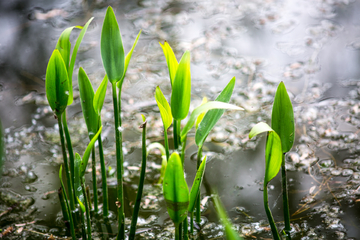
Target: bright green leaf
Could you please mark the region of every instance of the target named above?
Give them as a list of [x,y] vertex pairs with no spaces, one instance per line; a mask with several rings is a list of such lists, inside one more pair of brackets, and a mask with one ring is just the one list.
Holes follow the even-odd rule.
[[[197,130],[200,123],[203,119],[205,115],[205,111],[204,113],[202,113],[198,116],[196,120],[195,125],[196,130]],[[204,97],[200,105],[202,105],[208,102],[207,98],[205,97]]]
[[167,209],[170,217],[175,224],[179,224],[185,219],[187,215],[187,211],[189,203],[189,190],[185,179],[184,174],[182,163],[180,157],[178,153],[174,152],[170,157],[166,168],[163,185],[163,192],[166,203]]
[[102,126],[101,126],[98,131],[95,135],[91,140],[86,149],[84,153],[80,167],[80,178],[82,178],[85,174],[85,172],[88,162],[91,151],[94,146],[95,143],[102,130]]
[[84,197],[81,185],[80,169],[81,163],[82,160],[80,155],[77,153],[75,154],[74,169],[75,173],[74,174],[74,184],[75,196],[82,202],[84,202]]
[[239,235],[239,234],[234,228],[228,217],[224,207],[221,202],[218,195],[216,193],[211,195],[213,196],[213,201],[217,214],[218,215],[220,219],[222,224],[225,228],[226,239],[229,240],[242,240],[242,239]]
[[[207,112],[197,128],[195,136],[195,141],[198,147],[202,146],[205,141],[205,140],[209,133],[213,128],[223,114],[225,110],[223,109],[215,109]],[[232,95],[235,84],[235,77],[233,77],[216,99],[215,101],[223,102],[227,103],[229,102]]]
[[70,64],[68,69],[69,85],[69,94],[68,105],[71,105],[73,101],[73,97],[72,78],[73,72],[76,58],[79,47],[85,34],[87,30],[89,25],[94,18],[92,16],[92,18],[88,20],[84,27],[81,27],[77,26],[77,28],[81,28],[82,29],[79,35],[75,44],[73,52],[71,57]]
[[163,123],[165,131],[166,130],[170,127],[171,124],[173,119],[172,116],[171,109],[167,101],[159,87],[158,85],[156,88],[155,94],[155,98],[160,111],[161,116]]
[[204,173],[205,171],[206,161],[206,157],[205,155],[197,171],[192,187],[190,193],[190,200],[188,210],[190,213],[194,211],[196,200],[198,197],[200,193],[200,189],[203,178]]
[[58,49],[63,59],[67,70],[68,70],[69,66],[70,58],[71,47],[70,36],[71,33],[74,28],[83,28],[79,26],[73,26],[65,29],[60,36],[57,43],[56,48],[57,49]]
[[105,71],[111,83],[119,81],[122,77],[124,73],[125,63],[125,55],[121,36],[120,31],[113,9],[109,6],[106,13],[102,29],[101,38],[101,55]]
[[278,173],[279,172],[282,160],[282,148],[280,139],[277,133],[267,124],[263,122],[259,122],[261,123],[256,124],[251,130],[249,134],[249,138],[251,138],[257,135],[265,132],[269,132],[266,145],[265,158],[266,162],[265,175],[265,184],[266,184],[274,178]]
[[271,131],[268,135],[266,146],[265,155],[266,163],[265,180],[264,178],[265,185],[275,177],[278,173],[280,169],[282,161],[282,152],[281,141],[278,135],[275,131]]
[[140,35],[142,31],[143,30],[140,30],[135,40],[131,49],[128,53],[125,58],[125,66],[124,73],[120,81],[117,82],[117,87],[120,89],[122,85],[122,83],[125,77],[128,67],[129,64],[134,50],[136,46],[139,39]]
[[77,199],[82,212],[85,213],[86,211],[86,209],[84,205],[80,199],[78,197]]
[[212,109],[224,109],[239,110],[243,110],[242,108],[231,104],[222,102],[214,101],[210,101],[194,109],[190,116],[190,117],[183,129],[181,133],[181,141],[184,141],[185,137],[189,131],[190,131],[193,126],[195,122],[197,117],[202,113]]
[[273,105],[271,122],[271,126],[279,136],[281,140],[283,151],[283,153],[289,152],[293,145],[295,137],[295,129],[294,116],[292,104],[287,92],[287,91],[283,82],[281,82],[278,87],[275,97]]
[[63,113],[67,106],[68,99],[69,95],[69,82],[65,64],[63,59],[59,51],[60,50],[55,49],[52,54],[49,61],[46,72],[46,80],[45,84],[46,90],[46,95],[50,106],[56,115],[59,116]]
[[79,68],[78,79],[79,89],[80,95],[80,99],[82,110],[86,125],[87,125],[88,132],[90,139],[94,136],[98,129],[98,116],[94,109],[93,105],[94,97],[94,91],[90,81],[88,77],[82,67]]
[[94,109],[98,116],[99,118],[101,114],[101,112],[106,94],[108,79],[106,74],[105,76],[97,90],[94,97],[93,104]]
[[191,92],[191,84],[190,61],[190,52],[186,51],[183,55],[178,66],[172,86],[171,103],[171,109],[173,118],[177,120],[181,120],[187,117],[189,110],[190,106]]
[[171,86],[173,85],[173,81],[174,81],[178,66],[178,62],[172,49],[169,44],[165,41],[164,44],[159,43],[162,48],[166,59],[169,72]]

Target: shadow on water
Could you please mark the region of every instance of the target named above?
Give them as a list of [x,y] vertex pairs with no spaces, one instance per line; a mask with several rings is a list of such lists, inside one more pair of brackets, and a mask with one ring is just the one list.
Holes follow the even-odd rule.
[[[135,197],[139,172],[140,156],[138,127],[141,113],[149,114],[149,141],[161,141],[159,114],[153,98],[153,91],[157,85],[164,86],[164,93],[169,95],[169,83],[164,60],[158,42],[169,41],[177,56],[188,48],[192,54],[193,101],[200,103],[202,96],[213,98],[229,79],[236,75],[237,81],[232,103],[245,107],[247,113],[227,114],[220,124],[226,131],[215,129],[203,151],[209,156],[205,175],[206,185],[216,189],[238,231],[249,239],[271,237],[263,207],[262,194],[264,167],[264,139],[250,142],[247,136],[251,123],[269,120],[272,101],[278,80],[284,80],[293,100],[297,129],[297,142],[287,158],[291,216],[293,225],[294,239],[346,239],[359,237],[360,155],[359,141],[360,111],[360,84],[359,1],[304,2],[300,1],[215,1],[211,5],[205,1],[100,1],[45,1],[39,0],[19,1],[0,1],[0,113],[6,146],[6,159],[0,184],[0,227],[6,227],[15,224],[36,223],[31,229],[38,232],[65,236],[56,190],[59,186],[58,171],[61,158],[55,121],[44,97],[44,79],[47,61],[60,33],[68,26],[84,23],[91,16],[96,16],[81,45],[76,68],[82,65],[97,86],[104,75],[99,52],[99,37],[105,9],[109,3],[116,9],[126,49],[130,48],[138,30],[144,29],[133,58],[124,87],[123,97],[126,159],[125,166],[125,186],[128,215]],[[150,154],[142,208],[139,223],[139,237],[146,239],[157,237],[170,238],[172,229],[163,200],[161,186],[155,184],[159,177],[160,157]],[[81,152],[87,139],[77,92],[75,80],[75,100],[68,112],[75,150]],[[202,193],[204,207],[202,231],[204,239],[221,238],[222,232],[209,197],[209,190],[204,187]],[[104,142],[107,167],[115,168],[112,122],[111,99],[105,98]],[[280,179],[278,175],[269,185],[269,203],[278,224],[282,226],[282,204]],[[196,148],[189,137],[186,166],[187,182],[191,186],[195,171],[194,155]],[[111,210],[115,211],[115,182],[109,170],[109,178]],[[14,206],[14,201],[22,204]],[[91,174],[87,173],[88,183]]]

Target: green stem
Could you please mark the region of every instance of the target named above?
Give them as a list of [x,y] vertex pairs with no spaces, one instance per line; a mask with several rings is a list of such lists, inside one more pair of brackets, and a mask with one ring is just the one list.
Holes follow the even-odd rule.
[[101,135],[100,133],[98,139],[98,144],[100,160],[101,169],[102,179],[102,184],[103,202],[103,215],[105,218],[108,217],[109,213],[108,194],[107,179],[106,173],[106,169],[104,157],[103,150]]
[[280,240],[280,237],[276,226],[272,215],[268,204],[268,197],[267,182],[266,184],[264,180],[264,186],[263,195],[265,211],[267,215],[271,228],[271,229],[273,236],[274,240]]
[[291,231],[290,220],[289,199],[288,201],[288,199],[287,180],[285,162],[285,153],[284,155],[283,153],[281,170],[282,174],[282,181],[283,199],[283,208],[284,214],[285,228],[286,238],[287,240],[291,240],[290,231]]
[[175,240],[180,240],[180,229],[179,224],[175,224]]
[[182,239],[182,225],[184,224],[180,223],[179,224],[179,228],[178,226],[179,230],[178,229],[179,232],[179,239]]
[[[117,174],[117,191],[118,211],[118,231],[117,240],[121,240],[125,239],[125,223],[124,208],[123,185],[123,181],[122,177],[123,173],[123,169],[122,146],[122,134],[120,130],[121,124],[121,119],[119,113],[121,111],[121,107],[120,102],[118,106],[118,104],[116,82],[112,82],[113,103],[114,113],[115,127],[116,149]],[[121,89],[118,90],[121,91]],[[121,99],[118,100],[121,101]],[[120,92],[119,95],[120,97]]]
[[[200,197],[200,193],[199,193],[197,198],[196,201],[196,222],[199,226],[200,225],[201,219],[200,203],[201,201]],[[203,145],[199,146],[197,156],[197,170],[200,166],[202,157],[202,146]]]
[[188,218],[186,217],[183,222],[182,225],[183,223],[183,238],[184,240],[188,240],[189,239],[188,234]]
[[164,128],[164,141],[166,156],[166,160],[168,161],[170,156],[169,151],[168,137],[167,133],[167,129]]
[[194,228],[194,214],[192,211],[190,214],[190,232],[191,238],[193,236]]
[[58,118],[59,132],[62,150],[63,157],[65,170],[67,183],[68,190],[69,194],[70,204],[70,213],[75,209],[74,196],[74,194],[72,180],[69,167],[68,165],[68,161],[66,151],[65,144],[64,133],[61,119],[61,115],[60,114],[57,116]]
[[93,147],[92,150],[92,172],[93,190],[93,196],[94,210],[95,214],[97,214],[99,210],[98,207],[98,198],[97,187],[96,170],[96,162],[95,147]]
[[182,150],[181,154],[181,158],[183,169],[184,167],[185,152],[186,149],[187,135],[186,135],[183,142],[182,143],[182,147],[181,151]]
[[90,211],[89,206],[88,199],[85,189],[84,179],[80,180],[82,181],[82,188],[84,196],[85,207],[86,211],[86,218],[87,224],[86,228],[87,234],[87,239],[91,240],[91,224]]
[[[75,229],[75,224],[73,219],[72,212],[70,209],[69,203],[66,192],[64,189],[64,186],[62,181],[60,181],[61,183],[61,192],[63,195],[65,203],[65,207],[67,211],[67,215],[69,220],[70,227],[70,231],[72,236],[72,239],[74,240],[78,239],[76,238]],[[59,192],[60,201],[61,201],[61,197]],[[60,192],[60,189],[59,190]],[[64,217],[65,219],[65,216]]]
[[174,149],[177,150],[179,146],[178,138],[177,133],[178,135],[177,128],[178,130],[177,124],[178,126],[178,121],[174,119],[173,122],[173,137],[174,145]]
[[147,154],[146,149],[146,120],[141,126],[142,129],[143,127],[142,138],[142,160],[140,177],[138,190],[136,198],[136,200],[132,217],[131,227],[130,229],[129,240],[131,240],[135,239],[135,234],[138,217],[140,206],[142,195],[145,177],[146,167]]
[[[74,173],[75,173],[74,162],[74,156],[72,144],[70,135],[67,124],[66,110],[65,110],[62,115],[63,115],[62,120],[63,125],[65,134],[68,151],[69,155],[70,169],[71,180],[72,184],[75,182],[75,178]],[[74,199],[74,202],[77,202],[75,198],[76,198],[75,189],[73,184],[72,187]]]

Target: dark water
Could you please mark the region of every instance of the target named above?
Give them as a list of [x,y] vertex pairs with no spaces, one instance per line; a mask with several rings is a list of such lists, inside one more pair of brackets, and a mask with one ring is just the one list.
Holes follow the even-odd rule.
[[[138,166],[140,159],[138,126],[141,122],[140,113],[146,113],[149,123],[149,142],[161,141],[161,122],[153,98],[155,86],[160,85],[165,94],[169,94],[170,87],[164,57],[158,42],[168,41],[179,58],[186,49],[192,53],[192,98],[196,107],[204,95],[212,100],[234,75],[238,80],[232,102],[245,108],[245,112],[227,114],[209,137],[206,151],[209,159],[205,177],[207,185],[216,188],[231,218],[240,232],[250,239],[257,237],[270,238],[262,202],[262,184],[264,169],[264,140],[251,141],[246,137],[253,123],[269,120],[273,98],[278,81],[284,81],[293,101],[297,131],[297,141],[289,155],[287,163],[294,239],[356,239],[360,236],[358,190],[360,184],[358,134],[360,123],[360,34],[360,2],[343,0],[323,1],[133,1],[0,1],[0,117],[4,128],[6,147],[6,160],[1,181],[1,191],[36,200],[27,211],[36,210],[21,220],[10,221],[9,215],[0,219],[1,227],[36,220],[35,231],[62,235],[57,215],[60,210],[56,191],[59,186],[58,173],[61,156],[55,123],[44,95],[44,79],[47,62],[59,35],[68,26],[84,24],[91,16],[95,17],[81,45],[74,74],[75,96],[77,91],[76,76],[77,68],[82,66],[97,87],[104,76],[99,47],[101,26],[107,5],[112,5],[116,11],[126,52],[130,48],[139,30],[144,30],[130,64],[123,90],[123,97],[126,158],[126,188],[129,203],[135,196],[138,173],[132,166]],[[166,238],[170,224],[161,196],[161,189],[157,185],[159,157],[151,154],[144,200],[147,204],[143,207],[141,229],[153,228],[143,233],[141,237],[151,239],[153,234]],[[69,126],[74,136],[75,151],[82,152],[87,138],[78,97],[69,108]],[[107,95],[103,119],[107,164],[115,169],[111,101]],[[204,214],[204,239],[216,238],[221,235],[216,217],[204,186],[202,193],[205,205]],[[270,183],[269,200],[276,221],[282,226],[281,184],[279,176]],[[195,172],[195,162],[190,159],[196,149],[189,136],[186,170],[190,186]],[[5,211],[7,205],[1,202],[1,211]]]

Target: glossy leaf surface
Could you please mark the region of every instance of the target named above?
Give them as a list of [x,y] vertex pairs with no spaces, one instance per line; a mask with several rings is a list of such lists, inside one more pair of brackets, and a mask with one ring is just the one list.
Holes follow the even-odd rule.
[[163,123],[165,131],[166,130],[169,128],[172,123],[173,119],[170,106],[167,101],[159,87],[158,85],[156,88],[155,94],[155,98],[160,112]]
[[102,130],[102,126],[101,126],[98,131],[95,135],[91,140],[86,149],[82,158],[82,161],[80,167],[80,178],[82,178],[85,174],[85,172],[88,162],[91,151],[94,146],[95,143],[98,137]]
[[52,54],[49,61],[46,72],[46,80],[45,84],[46,90],[46,95],[50,106],[55,114],[59,116],[63,113],[67,106],[69,94],[69,85],[68,76],[65,64],[59,50],[55,49]]
[[98,116],[99,118],[101,114],[101,112],[105,98],[106,94],[107,87],[108,81],[107,75],[106,74],[102,81],[100,85],[96,91],[93,101],[93,107],[95,111]]
[[191,84],[190,61],[190,52],[186,51],[183,55],[178,66],[174,80],[172,85],[171,104],[171,109],[173,118],[177,120],[181,120],[187,117],[189,110],[190,106],[191,90]]
[[135,40],[131,49],[128,53],[125,58],[125,66],[124,73],[121,79],[117,84],[117,87],[120,88],[121,88],[122,84],[123,79],[124,80],[128,67],[129,64],[134,50],[137,44],[142,31],[143,30],[140,30]]
[[284,84],[285,83],[281,82],[278,87],[276,92],[272,111],[271,126],[274,130],[279,136],[281,140],[283,153],[289,152],[293,145],[295,137],[295,129],[294,116],[292,104]]
[[[205,140],[209,133],[213,128],[223,114],[225,110],[223,109],[215,109],[207,112],[197,128],[195,136],[195,141],[198,147],[202,146],[205,141]],[[235,77],[233,77],[216,99],[215,101],[223,102],[227,103],[229,102],[232,95],[235,84]]]
[[[205,115],[205,111],[204,113],[202,113],[198,116],[196,120],[195,125],[196,130],[197,130],[200,123],[203,119]],[[201,104],[199,105],[202,105],[208,102],[207,98],[205,97],[204,97]]]
[[80,99],[82,110],[86,125],[87,125],[88,132],[90,139],[94,136],[98,129],[98,116],[94,109],[93,105],[94,95],[94,91],[90,81],[87,75],[83,69],[82,67],[79,68],[78,79],[79,89],[80,95]]
[[75,196],[82,202],[84,202],[84,197],[83,192],[81,186],[80,168],[81,164],[81,156],[77,153],[75,154],[74,169],[74,184]]
[[205,155],[197,171],[192,187],[190,193],[190,198],[188,210],[190,213],[194,211],[196,200],[199,195],[200,191],[201,184],[203,179],[204,171],[205,173],[206,161],[206,157]]
[[73,29],[77,27],[80,28],[82,28],[78,26],[73,26],[65,29],[60,36],[57,43],[56,48],[57,49],[58,49],[63,59],[67,70],[68,70],[70,61],[71,44],[70,39],[70,35]]
[[179,65],[174,53],[172,49],[169,44],[165,41],[164,44],[162,44],[160,43],[161,48],[162,47],[166,60],[169,72],[171,86],[173,85],[173,81],[174,81],[178,66]]
[[175,224],[179,224],[185,219],[187,215],[187,211],[189,203],[189,190],[185,179],[184,174],[182,163],[180,157],[178,153],[174,152],[170,157],[168,162],[166,168],[165,174],[163,182],[163,192],[166,203],[167,209],[170,217]]
[[259,122],[261,123],[256,124],[251,130],[249,134],[249,138],[251,138],[259,134],[266,132],[268,132],[268,136],[266,145],[265,156],[266,163],[265,172],[265,184],[266,184],[274,178],[278,173],[279,172],[282,160],[282,151],[281,142],[279,137],[277,133],[267,124],[263,122]]
[[101,38],[101,55],[105,71],[110,81],[110,82],[114,82],[119,81],[122,77],[124,73],[125,63],[125,57],[123,45],[119,27],[114,13],[113,9],[109,6],[106,13],[102,29]]
[[184,127],[181,133],[181,140],[184,141],[184,139],[188,132],[190,131],[194,124],[198,116],[202,113],[212,109],[226,109],[239,110],[243,110],[242,108],[231,104],[217,101],[210,101],[194,109],[190,116],[189,120],[188,121]]

